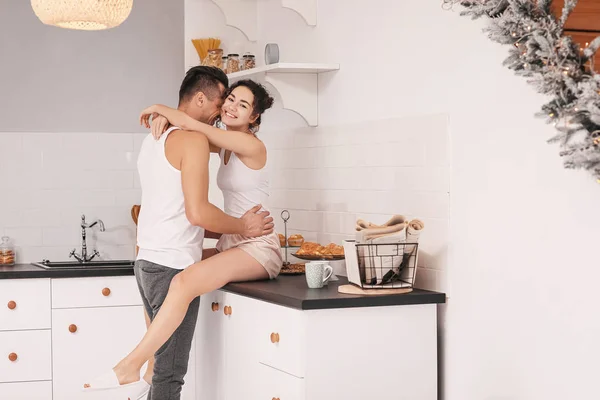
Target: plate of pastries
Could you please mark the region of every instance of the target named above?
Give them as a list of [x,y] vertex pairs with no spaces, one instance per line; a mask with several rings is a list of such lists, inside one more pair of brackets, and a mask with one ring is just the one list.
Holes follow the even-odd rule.
[[315,242],[303,242],[298,251],[292,254],[294,257],[305,260],[341,260],[345,258],[343,246],[338,245],[334,243],[330,243],[325,246]]
[[298,275],[305,274],[305,264],[303,263],[291,263],[285,264],[285,262],[280,271],[280,274],[285,275]]

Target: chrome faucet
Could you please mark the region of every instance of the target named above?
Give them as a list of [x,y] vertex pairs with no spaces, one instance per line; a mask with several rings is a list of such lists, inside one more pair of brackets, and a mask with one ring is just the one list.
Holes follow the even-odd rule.
[[81,218],[82,240],[82,244],[81,255],[77,254],[74,249],[70,252],[69,257],[73,257],[81,263],[85,263],[91,261],[97,256],[99,256],[99,252],[95,249],[92,254],[88,259],[87,251],[86,236],[86,229],[92,228],[96,225],[98,225],[101,232],[105,232],[105,227],[103,221],[99,219],[89,224],[85,221],[85,215],[82,215]]

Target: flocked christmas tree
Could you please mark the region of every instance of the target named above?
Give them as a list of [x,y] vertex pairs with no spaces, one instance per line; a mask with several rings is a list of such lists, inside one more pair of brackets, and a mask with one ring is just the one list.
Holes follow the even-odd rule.
[[458,2],[463,8],[461,15],[467,15],[473,18],[487,17],[491,19],[486,31],[491,39],[502,44],[510,45],[510,54],[504,64],[518,74],[527,78],[539,92],[551,97],[550,101],[542,106],[542,110],[538,115],[546,118],[549,123],[554,123],[557,129],[557,135],[548,141],[554,143],[559,143],[565,167],[588,170],[600,182],[600,75],[594,72],[593,60],[596,52],[600,47],[600,36],[582,48],[574,42],[571,37],[563,35],[565,22],[577,4],[577,0],[566,0],[560,17],[555,17],[550,8],[551,0],[443,0],[444,6],[451,6]]

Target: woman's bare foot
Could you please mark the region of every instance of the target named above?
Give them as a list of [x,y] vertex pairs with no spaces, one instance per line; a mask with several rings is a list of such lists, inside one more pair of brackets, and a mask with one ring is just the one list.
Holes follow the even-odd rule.
[[152,385],[152,378],[154,373],[153,372],[155,361],[154,357],[152,357],[148,360],[147,367],[143,379],[150,385]]
[[150,385],[152,385],[153,370],[148,370],[144,375],[143,379]]
[[127,366],[124,362],[120,362],[113,369],[119,381],[119,385],[123,385],[139,381],[140,379],[140,368],[133,367]]

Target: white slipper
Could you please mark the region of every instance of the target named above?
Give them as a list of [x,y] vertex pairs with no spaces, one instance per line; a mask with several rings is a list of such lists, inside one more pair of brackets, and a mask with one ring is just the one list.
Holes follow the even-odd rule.
[[151,386],[143,379],[142,379],[138,382],[138,385],[134,387],[131,388],[131,390],[128,390],[128,400],[146,400],[149,391]]
[[87,388],[84,386],[83,391],[87,392],[91,392],[103,390],[120,389],[131,389],[137,386],[141,386],[140,383],[142,380],[147,386],[147,382],[143,381],[143,378],[139,381],[123,385],[120,385],[119,381],[113,369],[101,375],[94,378],[86,383],[91,386]]

